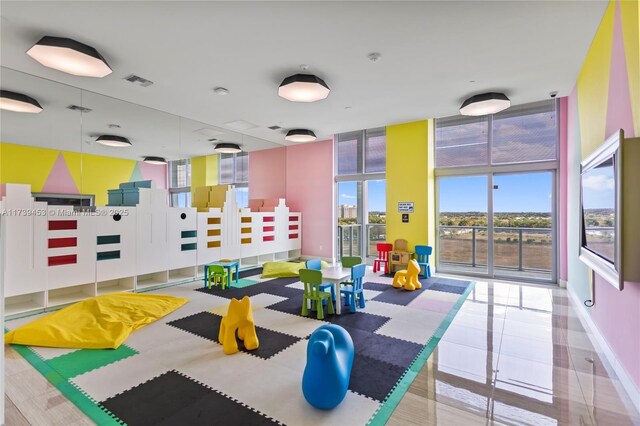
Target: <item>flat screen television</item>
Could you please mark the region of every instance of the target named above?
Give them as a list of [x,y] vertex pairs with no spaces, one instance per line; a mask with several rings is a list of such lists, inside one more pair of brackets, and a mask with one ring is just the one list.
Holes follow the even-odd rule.
[[640,238],[640,217],[639,213],[640,175],[637,170],[640,152],[640,142],[638,138],[625,140],[623,131],[621,130],[611,136],[596,150],[581,163],[581,182],[580,259],[608,282],[618,289],[622,291],[624,282],[636,280],[640,274],[640,254],[638,242]]

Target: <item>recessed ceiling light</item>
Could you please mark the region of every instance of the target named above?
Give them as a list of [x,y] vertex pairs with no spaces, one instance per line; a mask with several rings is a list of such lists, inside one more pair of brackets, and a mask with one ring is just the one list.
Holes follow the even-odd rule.
[[225,96],[223,95],[227,95],[231,92],[229,90],[223,87],[217,87],[213,89],[213,90],[215,94]]
[[167,161],[162,157],[150,156],[146,156],[143,161],[146,163],[154,165],[162,165],[167,164]]
[[154,82],[152,81],[136,75],[132,74],[124,78],[124,80],[142,87],[148,87],[154,84]]
[[132,146],[131,142],[127,138],[119,136],[111,135],[100,135],[96,140],[97,143],[107,146],[114,147],[128,147]]
[[314,75],[304,74],[296,74],[285,78],[279,86],[278,95],[292,102],[315,102],[327,98],[330,90],[327,84],[320,78]]
[[78,111],[82,113],[88,113],[92,111],[92,109],[76,105],[70,105],[66,108],[74,111]]
[[121,128],[121,126],[117,124],[108,124],[108,127],[111,128]]
[[285,137],[285,140],[293,142],[310,142],[316,140],[316,136],[314,132],[310,130],[306,129],[291,129]]
[[474,116],[478,116],[497,113],[511,106],[511,103],[508,97],[502,93],[491,92],[473,96],[465,100],[460,108],[460,113],[463,115]]
[[111,69],[105,60],[96,49],[92,47],[68,38],[45,36],[26,52],[27,54],[43,65],[66,73],[78,76],[95,77],[101,78],[112,73]]
[[214,151],[220,153],[238,153],[242,151],[242,150],[239,145],[232,143],[219,143],[215,145]]
[[0,90],[0,109],[17,112],[32,113],[40,113],[43,109],[36,99],[23,94],[5,90]]
[[202,128],[200,129],[194,130],[193,133],[198,134],[204,136],[208,138],[211,138],[219,136],[224,134],[226,133],[218,129],[210,128]]

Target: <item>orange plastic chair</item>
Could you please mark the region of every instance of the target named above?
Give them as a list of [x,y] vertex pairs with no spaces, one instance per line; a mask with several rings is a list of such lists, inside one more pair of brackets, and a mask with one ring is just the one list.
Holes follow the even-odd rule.
[[384,264],[384,273],[387,274],[389,273],[389,261],[388,256],[389,252],[393,250],[393,245],[386,243],[378,243],[376,246],[378,253],[378,258],[374,260],[373,273],[377,272],[381,270],[381,264]]

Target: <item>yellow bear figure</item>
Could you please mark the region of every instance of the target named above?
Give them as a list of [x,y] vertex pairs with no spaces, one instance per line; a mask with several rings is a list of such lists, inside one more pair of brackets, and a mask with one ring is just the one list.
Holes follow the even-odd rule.
[[244,296],[240,302],[235,297],[231,301],[228,308],[227,315],[223,317],[221,322],[218,339],[220,344],[222,344],[224,353],[228,355],[238,352],[238,347],[236,339],[236,330],[239,339],[244,341],[244,345],[247,350],[256,350],[259,346],[259,341],[256,333],[254,320],[253,318],[250,300],[248,296]]
[[415,259],[411,259],[408,265],[408,270],[400,270],[395,273],[393,283],[392,282],[393,287],[398,288],[403,287],[407,290],[413,291],[414,290],[423,287],[418,279],[418,275],[420,272],[420,267],[418,263]]

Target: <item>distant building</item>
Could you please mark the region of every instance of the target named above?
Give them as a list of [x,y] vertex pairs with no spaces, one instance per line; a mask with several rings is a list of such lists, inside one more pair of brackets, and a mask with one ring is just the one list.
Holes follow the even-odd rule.
[[357,218],[357,206],[351,205],[340,205],[340,217],[343,218]]

